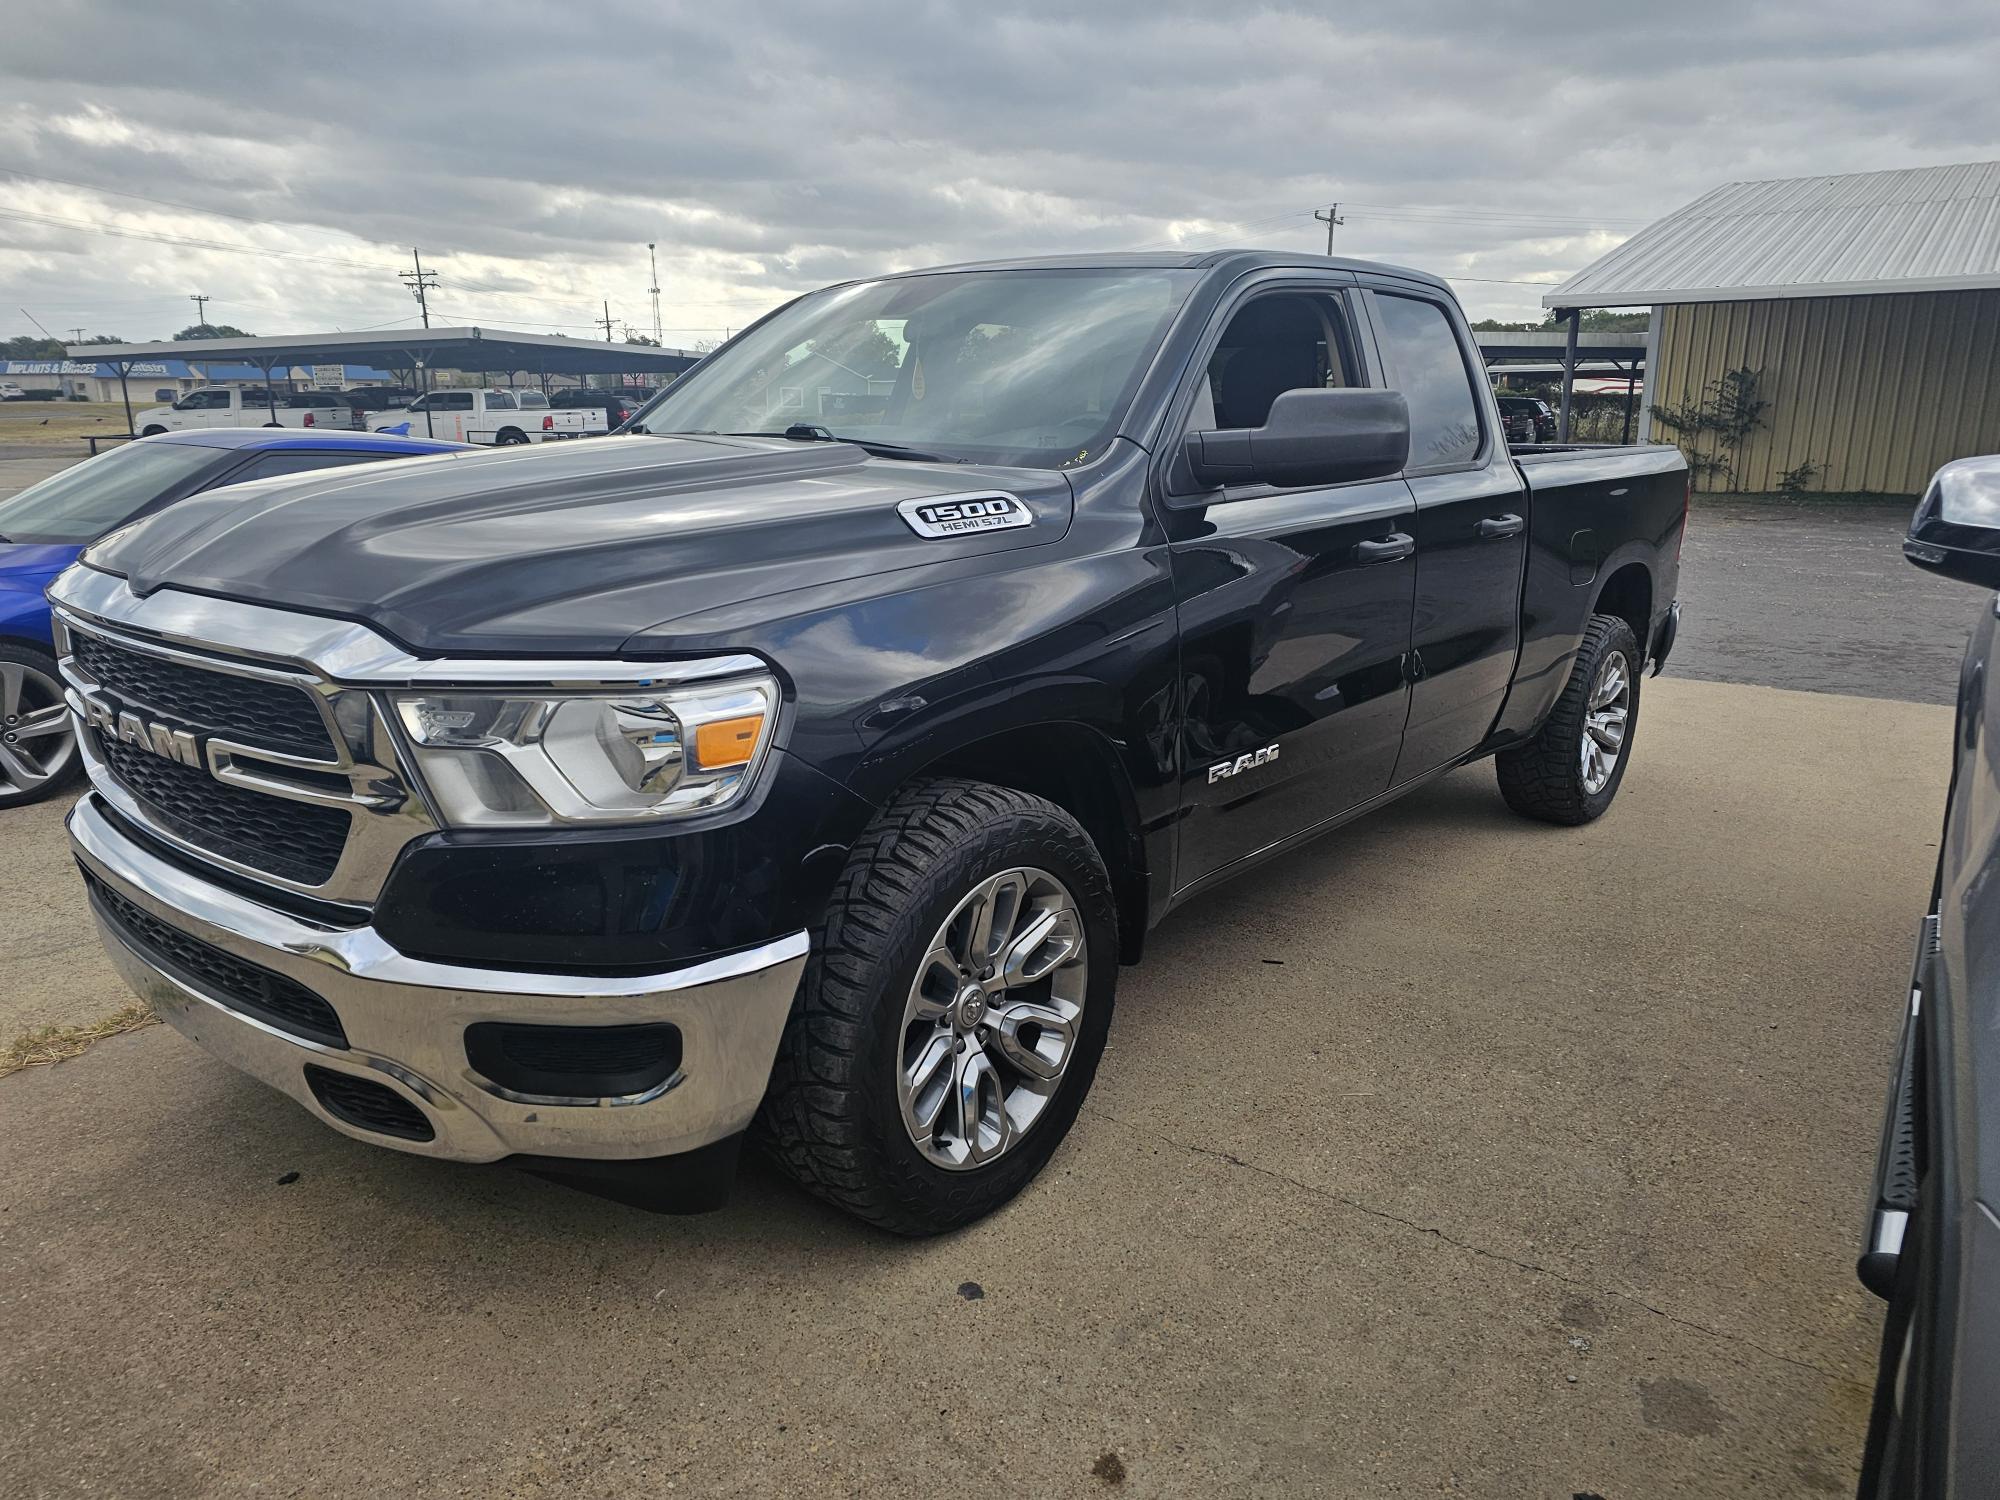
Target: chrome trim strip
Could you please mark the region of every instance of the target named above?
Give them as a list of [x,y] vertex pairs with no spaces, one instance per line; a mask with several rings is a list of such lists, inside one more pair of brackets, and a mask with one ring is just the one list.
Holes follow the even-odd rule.
[[685,1081],[686,1073],[677,1069],[671,1076],[651,1089],[638,1093],[621,1096],[566,1096],[525,1093],[507,1089],[477,1074],[470,1074],[478,1087],[497,1098],[514,1103],[555,1107],[623,1108],[644,1105],[663,1097]]
[[58,614],[84,626],[124,627],[120,642],[141,650],[191,646],[197,654],[176,659],[217,670],[231,670],[209,653],[219,651],[247,658],[245,675],[264,675],[281,663],[301,663],[334,683],[356,686],[532,686],[570,690],[703,681],[769,669],[761,659],[745,654],[656,662],[562,658],[539,659],[423,658],[407,652],[374,630],[356,623],[162,588],[143,598],[133,593],[125,580],[78,563],[61,574],[47,593]]

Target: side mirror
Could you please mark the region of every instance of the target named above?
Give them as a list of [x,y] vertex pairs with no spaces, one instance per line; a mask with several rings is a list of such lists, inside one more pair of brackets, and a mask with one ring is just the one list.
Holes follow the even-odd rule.
[[2000,590],[2000,455],[1955,460],[1939,469],[1914,515],[1902,548],[1907,559],[1924,570],[1990,589]]
[[1264,426],[1253,429],[1222,429],[1188,433],[1183,453],[1196,481],[1209,488],[1232,484],[1262,483],[1280,487],[1323,485],[1388,476],[1401,470],[1407,462],[1410,434],[1407,404],[1399,391],[1302,388],[1281,393],[1273,401]]

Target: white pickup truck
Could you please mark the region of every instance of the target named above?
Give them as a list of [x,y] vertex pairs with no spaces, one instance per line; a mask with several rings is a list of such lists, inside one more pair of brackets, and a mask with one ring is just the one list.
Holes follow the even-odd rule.
[[408,422],[408,435],[491,445],[515,445],[604,434],[609,429],[602,409],[554,409],[540,391],[522,391],[455,389],[431,391],[408,406],[369,414],[368,426],[378,432],[397,429]]
[[163,432],[215,427],[274,426],[355,431],[362,426],[354,410],[338,392],[297,392],[277,395],[273,401],[259,388],[213,387],[190,392],[171,405],[152,408],[135,414],[133,428],[141,437]]

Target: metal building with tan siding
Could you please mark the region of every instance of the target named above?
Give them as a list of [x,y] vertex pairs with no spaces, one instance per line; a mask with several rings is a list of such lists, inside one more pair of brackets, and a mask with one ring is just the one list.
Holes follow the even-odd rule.
[[[1701,488],[1769,492],[1805,467],[1807,491],[1917,494],[1940,463],[2000,448],[2000,162],[1724,185],[1643,230],[1544,297],[1544,305],[1561,312],[1604,307],[1650,307],[1652,314],[1640,433],[1728,463],[1700,474]],[[1649,420],[1651,410],[1701,406],[1727,371],[1756,371],[1756,397],[1767,402],[1758,425],[1730,451],[1709,434],[1692,436]]]

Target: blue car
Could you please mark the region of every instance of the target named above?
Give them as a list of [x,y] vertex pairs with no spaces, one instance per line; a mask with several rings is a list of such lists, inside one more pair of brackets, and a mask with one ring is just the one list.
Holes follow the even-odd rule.
[[92,542],[114,529],[196,493],[228,485],[354,464],[476,449],[466,444],[372,434],[248,428],[187,431],[140,439],[79,463],[0,503],[0,810],[45,798],[74,779],[80,769],[56,664],[46,588]]

